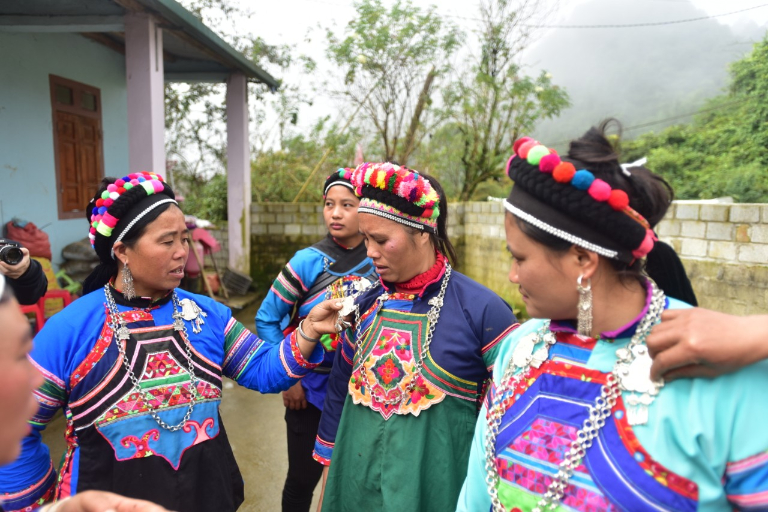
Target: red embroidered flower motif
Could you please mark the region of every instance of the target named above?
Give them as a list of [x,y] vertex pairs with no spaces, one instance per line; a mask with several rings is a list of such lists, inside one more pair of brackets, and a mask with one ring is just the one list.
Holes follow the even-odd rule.
[[362,381],[361,372],[357,371],[352,374],[351,381],[351,383],[355,386],[355,390],[359,391],[362,385]]
[[421,375],[418,375],[415,386],[413,388],[411,395],[411,402],[416,405],[421,399],[425,397],[428,399],[434,398],[434,395],[429,394],[429,389],[425,380]]
[[385,363],[377,369],[382,381],[387,385],[391,383],[393,379],[397,379],[400,375],[400,371],[394,363],[393,359],[390,358],[385,361]]

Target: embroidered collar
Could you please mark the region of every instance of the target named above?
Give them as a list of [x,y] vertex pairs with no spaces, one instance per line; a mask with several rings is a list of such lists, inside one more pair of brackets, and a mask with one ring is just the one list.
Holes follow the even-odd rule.
[[446,265],[446,259],[440,252],[436,252],[436,260],[434,265],[424,273],[418,275],[403,283],[392,283],[382,281],[382,285],[388,292],[392,293],[396,291],[403,292],[407,294],[415,294],[422,298],[426,292],[434,286],[439,284],[445,273]]
[[141,309],[150,309],[159,307],[168,303],[171,299],[173,290],[168,291],[166,295],[155,301],[154,301],[149,297],[136,297],[130,300],[126,299],[121,291],[117,290],[114,286],[114,279],[110,281],[110,288],[116,303],[122,306],[124,306]]
[[[631,337],[634,333],[640,321],[647,313],[651,303],[652,297],[652,290],[650,282],[646,280],[644,284],[646,289],[646,298],[644,307],[635,318],[623,326],[615,330],[609,331],[601,332],[599,338],[602,339],[614,339]],[[552,320],[550,324],[550,330],[553,332],[559,332],[578,333],[573,320]],[[668,307],[668,298],[664,308]]]

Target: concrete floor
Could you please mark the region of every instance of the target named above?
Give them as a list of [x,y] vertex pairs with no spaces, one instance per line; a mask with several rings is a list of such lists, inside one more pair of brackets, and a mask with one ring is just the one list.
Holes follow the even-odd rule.
[[[285,422],[283,418],[285,409],[280,395],[263,395],[240,386],[230,381],[225,381],[221,412],[234,452],[245,482],[245,503],[238,509],[242,512],[275,512],[281,510],[281,493],[287,469],[287,452]],[[64,423],[62,415],[58,415],[43,433],[43,439],[50,448],[54,460],[57,464],[64,450]],[[236,318],[248,328],[254,329],[254,318],[259,304],[255,303],[235,314]],[[316,489],[311,510],[316,511],[319,489]]]

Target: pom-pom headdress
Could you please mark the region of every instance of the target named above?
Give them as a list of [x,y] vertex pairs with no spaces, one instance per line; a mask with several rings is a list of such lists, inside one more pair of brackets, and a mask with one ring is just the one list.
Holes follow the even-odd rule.
[[357,212],[377,215],[413,228],[432,233],[437,233],[437,220],[439,216],[439,196],[428,181],[416,171],[390,163],[363,163],[354,170],[350,180],[355,189],[356,194],[361,198]]
[[323,190],[323,198],[328,194],[329,189],[335,186],[343,186],[348,188],[354,192],[354,186],[351,184],[350,179],[354,169],[350,168],[341,168],[327,177]]
[[656,238],[647,221],[629,205],[629,197],[625,191],[613,188],[605,181],[598,178],[578,162],[564,160],[553,150],[528,137],[524,137],[514,143],[514,153],[507,163],[507,175],[516,183],[509,196],[504,202],[505,208],[517,217],[551,234],[603,256],[630,264],[635,260],[646,256],[653,247]]
[[158,206],[168,203],[177,204],[174,193],[159,174],[143,171],[114,180],[107,178],[108,183],[90,203],[86,215],[90,223],[89,236],[92,245],[103,262],[114,259],[113,245],[124,238],[141,219]]

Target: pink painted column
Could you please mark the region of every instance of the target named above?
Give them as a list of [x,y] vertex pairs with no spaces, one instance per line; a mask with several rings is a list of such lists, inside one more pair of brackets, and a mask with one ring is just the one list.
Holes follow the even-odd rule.
[[165,176],[164,119],[164,76],[162,30],[151,16],[143,13],[125,15],[125,39],[129,149],[129,168],[131,173],[144,170],[158,172]]
[[251,183],[248,106],[247,101],[247,82],[244,74],[232,73],[227,81],[226,103],[227,113],[227,172],[229,267],[247,274],[250,274],[251,222],[250,210],[251,200]]

